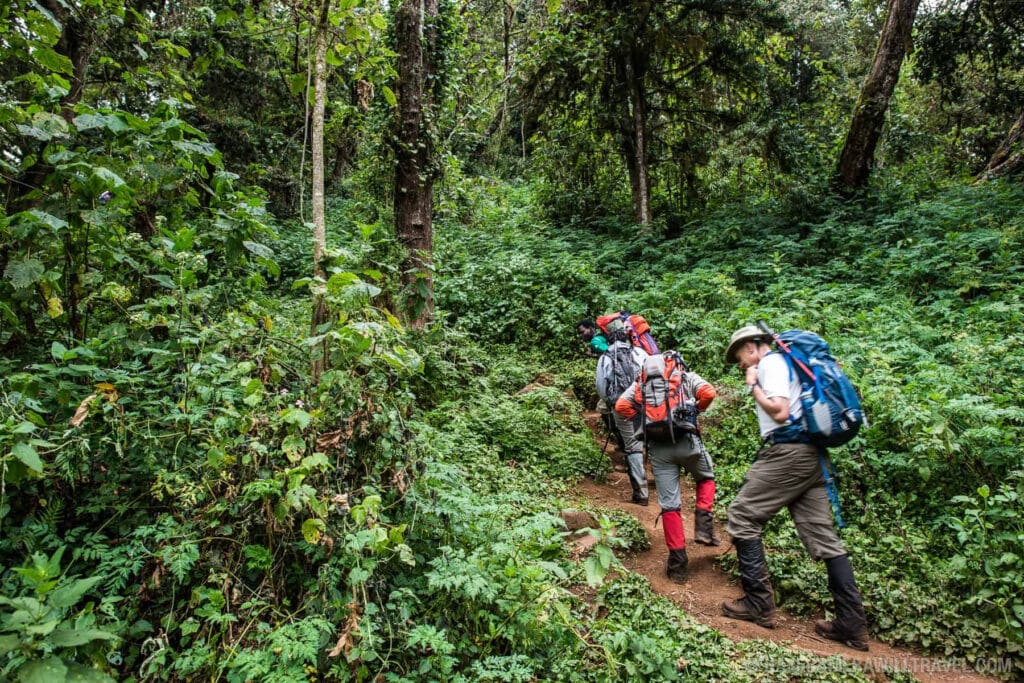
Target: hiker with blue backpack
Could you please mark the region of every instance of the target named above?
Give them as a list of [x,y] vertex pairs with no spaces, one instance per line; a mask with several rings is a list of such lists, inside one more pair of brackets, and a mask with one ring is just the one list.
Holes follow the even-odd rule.
[[615,404],[615,411],[621,416],[632,420],[636,434],[646,445],[655,481],[668,555],[665,574],[674,581],[681,582],[686,578],[688,561],[681,509],[680,476],[685,468],[696,480],[696,498],[694,518],[694,541],[708,545],[718,545],[720,540],[714,531],[712,509],[715,493],[713,462],[704,445],[698,424],[698,414],[708,408],[718,393],[713,386],[688,368],[678,352],[668,351],[645,358],[639,376],[621,395]]
[[[633,384],[639,374],[644,360],[648,355],[642,348],[631,343],[626,329],[622,321],[614,320],[607,325],[609,345],[598,361],[596,375],[596,389],[604,405],[612,406],[623,392]],[[619,436],[619,443],[625,455],[627,470],[632,489],[632,503],[643,506],[649,505],[648,486],[643,454],[643,444],[636,437],[632,421],[611,410],[613,425]]]
[[723,615],[772,628],[776,626],[776,608],[762,541],[762,528],[782,507],[788,507],[800,538],[812,558],[826,563],[829,589],[836,605],[833,621],[817,620],[814,627],[817,634],[861,651],[869,650],[866,616],[849,557],[834,524],[842,525],[827,447],[844,443],[856,433],[864,418],[854,388],[835,362],[826,343],[814,333],[793,330],[777,335],[761,322],[759,326],[746,326],[733,333],[725,355],[727,363],[736,363],[744,371],[746,391],[753,397],[763,443],[728,511],[728,528],[737,552],[743,597],[722,603]]

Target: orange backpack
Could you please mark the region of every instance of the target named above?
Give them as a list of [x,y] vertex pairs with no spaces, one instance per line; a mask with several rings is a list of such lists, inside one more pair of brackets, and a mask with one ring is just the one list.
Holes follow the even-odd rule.
[[698,412],[695,397],[686,395],[684,375],[689,369],[679,353],[675,351],[668,351],[663,354],[652,355],[645,359],[640,376],[639,396],[642,407],[638,414],[637,437],[649,443],[674,443],[685,434],[699,434],[697,419]]
[[632,345],[640,347],[651,356],[659,353],[658,347],[650,333],[650,326],[644,317],[638,314],[630,314],[627,310],[600,316],[596,320],[596,324],[607,337],[609,331],[607,326],[614,320],[620,320],[627,331]]

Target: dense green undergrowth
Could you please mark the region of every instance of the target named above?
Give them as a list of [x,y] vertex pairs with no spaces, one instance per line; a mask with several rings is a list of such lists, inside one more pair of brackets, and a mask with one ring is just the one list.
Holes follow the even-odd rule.
[[[975,658],[1008,657],[1017,673],[1024,667],[1024,604],[1017,588],[1023,575],[1024,464],[1018,444],[1024,435],[1022,302],[1024,275],[1019,256],[1024,250],[1024,191],[1016,184],[948,188],[929,197],[880,197],[870,203],[837,205],[812,224],[786,226],[768,206],[735,207],[686,226],[680,238],[624,237],[622,228],[606,233],[607,226],[561,228],[521,209],[526,187],[478,192],[480,217],[511,204],[490,232],[462,232],[444,243],[445,269],[439,292],[453,323],[490,342],[509,341],[546,352],[551,359],[567,358],[573,322],[581,316],[624,307],[647,315],[663,348],[677,348],[700,373],[725,390],[706,418],[708,442],[718,463],[721,511],[731,500],[758,445],[750,408],[736,390],[740,376],[724,364],[722,352],[733,329],[763,317],[779,329],[802,327],[825,335],[862,392],[872,427],[836,453],[849,545],[875,633],[888,641],[919,646],[929,652]],[[771,565],[780,599],[788,609],[809,613],[829,603],[824,572],[806,558],[790,521],[782,516],[770,526]],[[584,401],[594,398],[586,383],[589,364],[561,362]],[[505,245],[499,259],[485,257],[495,242]],[[501,298],[504,307],[499,315],[488,303]],[[555,292],[563,293],[557,306],[549,302]]]
[[[523,346],[483,346],[457,325],[413,335],[376,304],[387,248],[355,204],[335,208],[335,231],[326,293],[336,317],[309,338],[306,299],[288,290],[245,287],[215,266],[198,277],[190,269],[208,247],[204,239],[159,239],[167,262],[180,264],[156,294],[130,290],[129,309],[96,315],[101,332],[81,342],[64,335],[3,362],[3,487],[0,491],[0,678],[17,680],[161,680],[298,681],[312,680],[464,681],[748,680],[788,680],[787,665],[844,681],[834,662],[809,661],[769,645],[739,649],[652,594],[645,582],[622,571],[614,554],[646,548],[647,533],[629,516],[590,508],[569,494],[579,476],[603,476],[609,466],[580,417],[578,395],[589,381],[585,367]],[[580,558],[558,513],[581,505],[595,516],[596,547]],[[298,253],[296,233],[285,230],[274,245],[281,259]],[[309,378],[310,353],[328,361],[317,383]]]
[[[271,288],[213,265],[199,277],[183,276],[208,246],[200,239],[159,239],[169,276],[155,295],[140,287],[126,311],[111,310],[100,332],[81,342],[61,335],[2,362],[4,488],[0,492],[0,676],[14,679],[299,681],[311,679],[529,681],[858,679],[843,662],[799,655],[764,643],[734,644],[658,597],[615,560],[652,542],[628,517],[594,508],[596,548],[579,558],[558,514],[587,504],[572,495],[573,481],[609,471],[579,412],[593,400],[592,365],[577,349],[572,324],[586,314],[626,305],[648,315],[663,346],[675,347],[723,391],[705,422],[725,510],[757,445],[750,409],[720,353],[732,329],[755,318],[819,330],[830,340],[863,391],[873,426],[853,445],[836,453],[851,549],[875,633],[937,653],[1021,660],[1021,472],[1021,357],[1019,264],[1022,191],[999,185],[947,191],[926,201],[838,210],[801,241],[749,207],[691,226],[676,240],[616,237],[551,225],[531,206],[531,187],[468,181],[462,206],[439,226],[437,295],[442,324],[425,333],[410,333],[378,305],[394,254],[360,201],[335,204],[327,293],[336,317],[310,338],[306,297],[289,289],[302,254],[301,231],[282,229],[273,246],[285,277]],[[808,614],[828,602],[823,572],[806,558],[787,518],[778,519],[768,533],[778,596],[788,609]],[[329,361],[318,383],[309,381],[310,350]]]

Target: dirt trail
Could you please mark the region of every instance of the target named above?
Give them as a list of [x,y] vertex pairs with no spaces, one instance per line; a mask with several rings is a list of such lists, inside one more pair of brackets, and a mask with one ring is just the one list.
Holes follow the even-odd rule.
[[[928,658],[918,653],[871,639],[869,652],[859,652],[815,635],[813,628],[814,617],[793,616],[784,610],[779,611],[779,625],[774,629],[765,629],[752,623],[725,618],[720,611],[721,602],[739,597],[743,593],[736,582],[719,568],[715,556],[734,551],[724,526],[716,520],[716,528],[723,541],[719,547],[711,547],[689,542],[693,537],[693,510],[695,495],[692,478],[685,475],[681,483],[682,503],[689,561],[688,580],[682,585],[670,581],[665,575],[667,552],[661,527],[653,527],[659,512],[652,478],[648,469],[651,491],[649,507],[643,507],[630,503],[631,489],[624,465],[624,457],[611,440],[606,449],[615,466],[606,483],[600,484],[588,479],[579,484],[579,495],[598,507],[621,510],[635,516],[650,534],[652,549],[622,560],[627,568],[648,577],[655,592],[671,599],[704,624],[715,628],[734,640],[767,639],[788,648],[824,656],[839,655],[848,660],[862,663],[869,671],[884,668],[908,670],[924,683],[993,683],[996,679],[967,671],[943,671],[945,662]],[[598,413],[589,413],[585,416],[601,445],[606,440]]]

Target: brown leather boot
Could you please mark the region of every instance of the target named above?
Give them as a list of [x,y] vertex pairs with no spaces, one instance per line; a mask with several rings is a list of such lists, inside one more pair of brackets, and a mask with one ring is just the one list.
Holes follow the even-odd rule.
[[840,642],[853,649],[861,651],[869,651],[869,639],[866,622],[866,617],[859,592],[848,556],[844,555],[826,560],[828,575],[828,585],[835,602],[836,617],[833,621],[817,620],[815,624],[815,632],[822,637]]
[[770,629],[774,629],[777,625],[777,615],[776,610],[772,608],[766,611],[760,612],[753,608],[748,600],[748,596],[745,595],[736,600],[730,601],[724,601],[721,606],[723,615],[729,618],[753,622],[760,626]]
[[766,628],[775,628],[777,621],[773,590],[770,582],[761,539],[734,539],[740,571],[740,579],[745,595],[736,600],[723,602],[721,608],[724,616],[735,619],[749,621]]

